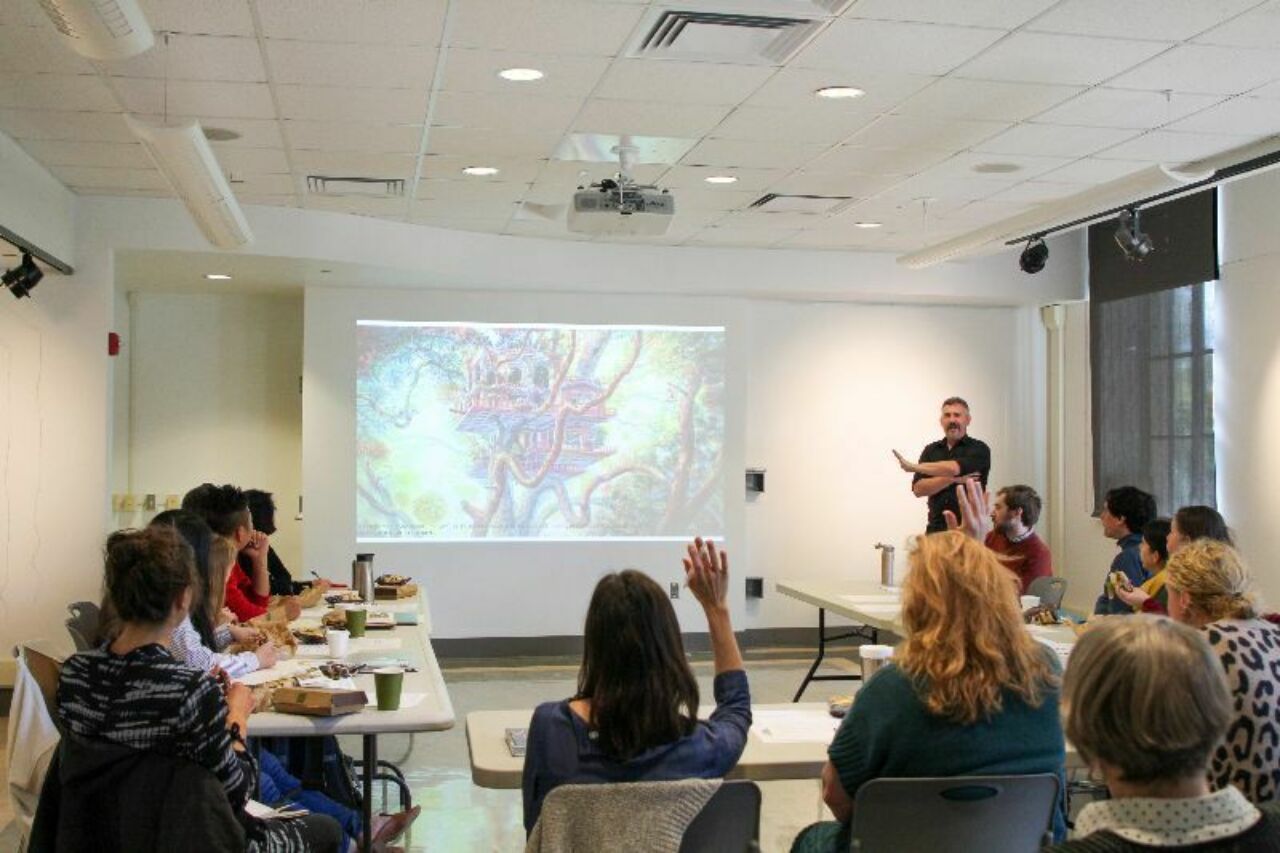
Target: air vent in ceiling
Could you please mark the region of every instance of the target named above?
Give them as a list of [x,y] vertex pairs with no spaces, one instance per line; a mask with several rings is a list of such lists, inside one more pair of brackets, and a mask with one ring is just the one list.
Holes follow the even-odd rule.
[[777,213],[801,213],[825,215],[838,213],[846,208],[854,201],[853,197],[845,196],[798,195],[767,193],[751,204],[748,209],[754,212]]
[[365,177],[339,177],[316,175],[307,175],[308,192],[315,195],[338,196],[354,196],[380,198],[404,197],[405,193],[405,183],[403,179]]
[[741,64],[784,65],[826,24],[827,20],[800,17],[687,11],[659,9],[651,13],[649,23],[628,55],[635,58],[644,58]]

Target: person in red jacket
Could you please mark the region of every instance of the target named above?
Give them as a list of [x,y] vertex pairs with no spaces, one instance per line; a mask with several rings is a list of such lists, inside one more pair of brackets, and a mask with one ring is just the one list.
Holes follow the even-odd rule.
[[1034,530],[1041,508],[1041,499],[1032,487],[1025,485],[1011,485],[998,490],[991,512],[993,528],[985,537],[985,545],[1001,557],[1001,562],[1018,578],[1021,594],[1026,594],[1032,582],[1037,578],[1053,576],[1052,558],[1049,548]]
[[[233,566],[227,580],[226,605],[241,622],[264,614],[270,602],[270,582],[267,559],[270,542],[265,534],[254,530],[252,518],[244,491],[233,485],[217,485],[205,483],[187,492],[181,507],[204,518],[214,532],[233,541],[241,554],[248,557],[252,573],[247,573],[238,565]],[[296,619],[302,610],[295,597],[284,598],[288,619]]]

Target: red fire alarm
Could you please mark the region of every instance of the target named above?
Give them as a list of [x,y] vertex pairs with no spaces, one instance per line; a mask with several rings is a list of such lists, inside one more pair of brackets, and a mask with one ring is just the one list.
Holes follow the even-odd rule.
[[109,356],[116,356],[119,354],[121,346],[121,340],[119,335],[114,332],[108,332],[108,352]]

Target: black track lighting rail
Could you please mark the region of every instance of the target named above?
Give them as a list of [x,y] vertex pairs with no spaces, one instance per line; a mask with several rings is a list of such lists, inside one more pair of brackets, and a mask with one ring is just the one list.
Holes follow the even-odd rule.
[[1280,149],[1245,161],[1218,169],[1210,176],[1199,180],[1061,224],[1034,232],[1006,241],[1005,245],[1013,246],[1025,243],[1029,240],[1040,239],[1059,232],[1113,217],[1126,210],[1132,210],[1209,187],[1260,170],[1280,165]]
[[19,236],[0,224],[0,238],[14,246],[21,252],[28,254],[38,259],[48,266],[65,275],[70,275],[74,273],[73,267],[69,264]]

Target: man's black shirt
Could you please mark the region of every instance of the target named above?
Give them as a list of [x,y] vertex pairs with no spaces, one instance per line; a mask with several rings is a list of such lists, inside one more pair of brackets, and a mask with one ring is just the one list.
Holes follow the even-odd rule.
[[[948,447],[945,438],[926,445],[919,458],[920,463],[947,461],[956,461],[960,466],[959,476],[978,472],[984,491],[987,485],[990,466],[990,450],[984,442],[966,435],[952,447]],[[950,509],[959,518],[959,506],[954,484],[928,497],[928,520],[926,533],[947,530],[943,512]],[[924,474],[916,474],[912,483],[927,478]]]

